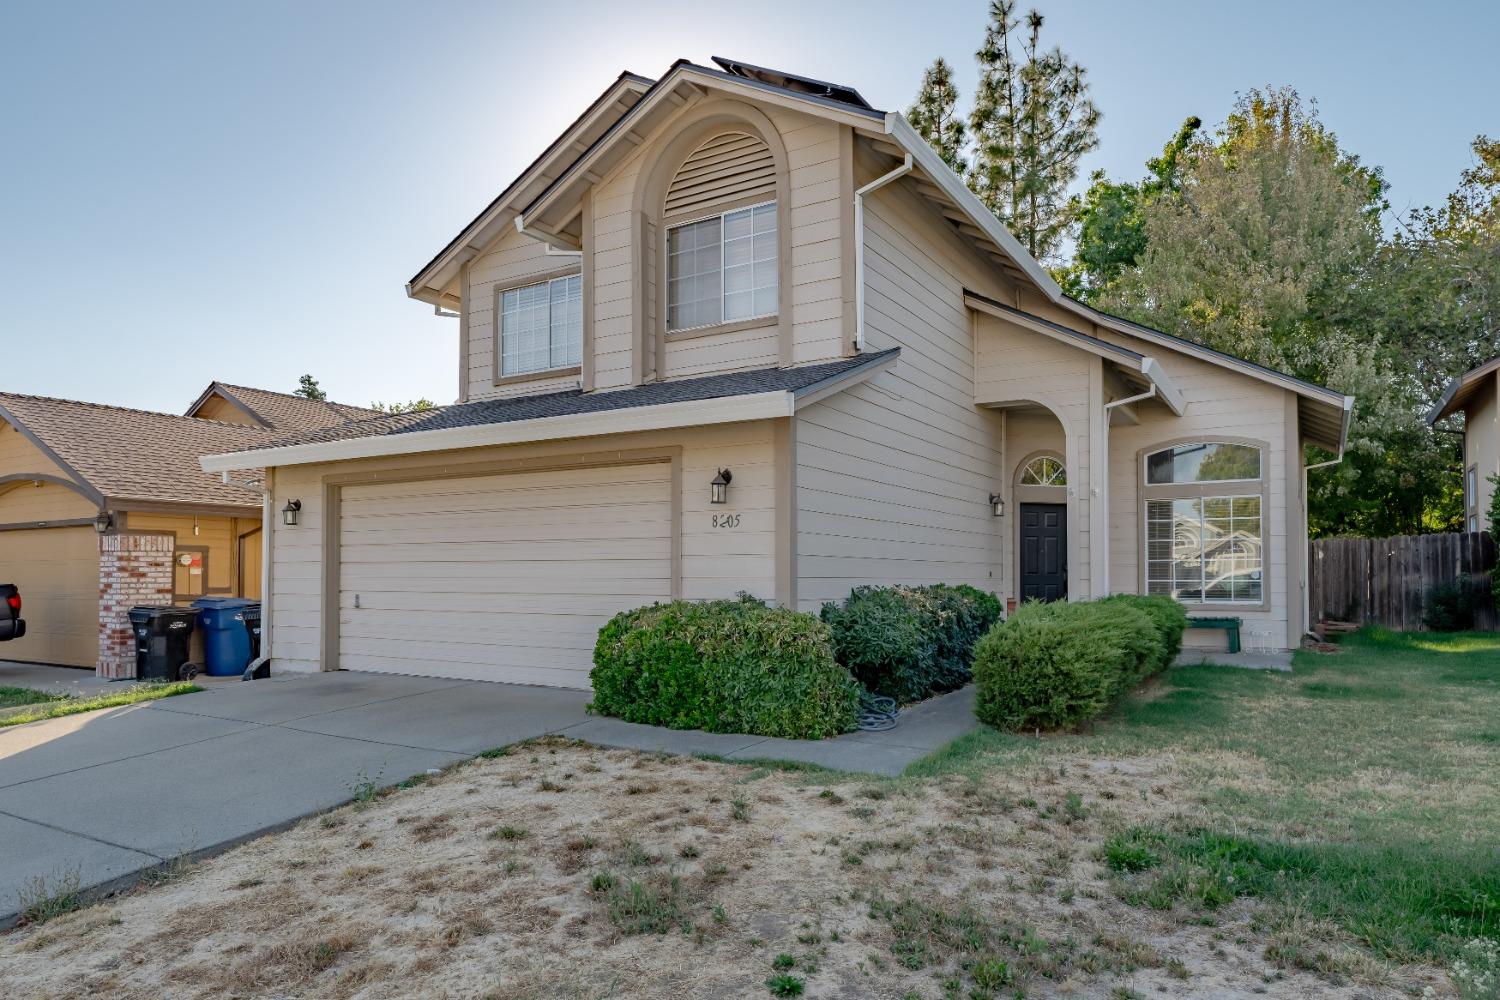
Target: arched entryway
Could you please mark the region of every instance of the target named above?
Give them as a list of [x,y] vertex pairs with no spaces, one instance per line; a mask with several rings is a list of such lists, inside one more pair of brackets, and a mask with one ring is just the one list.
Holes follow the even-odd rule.
[[1016,466],[1013,492],[1016,507],[1015,572],[1015,590],[1019,600],[1053,601],[1066,599],[1068,595],[1068,469],[1063,455],[1058,451],[1042,450],[1026,455]]

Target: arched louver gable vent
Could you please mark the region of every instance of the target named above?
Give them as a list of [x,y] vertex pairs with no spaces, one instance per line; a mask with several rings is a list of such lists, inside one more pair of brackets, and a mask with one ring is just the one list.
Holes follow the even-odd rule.
[[744,204],[756,199],[770,200],[775,198],[776,169],[771,151],[760,138],[741,132],[730,132],[714,136],[692,153],[679,169],[668,188],[664,209],[667,217],[704,212],[712,207],[730,202]]

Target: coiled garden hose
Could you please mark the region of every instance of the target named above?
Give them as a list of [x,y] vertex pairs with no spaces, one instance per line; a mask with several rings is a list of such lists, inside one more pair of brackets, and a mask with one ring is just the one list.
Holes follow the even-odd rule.
[[858,728],[862,731],[884,731],[896,728],[899,712],[897,704],[893,698],[861,692],[858,721]]

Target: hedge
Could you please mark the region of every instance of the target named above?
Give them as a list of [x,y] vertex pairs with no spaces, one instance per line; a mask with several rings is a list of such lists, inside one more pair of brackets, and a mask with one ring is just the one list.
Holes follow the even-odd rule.
[[850,673],[835,662],[828,627],[812,615],[777,608],[748,598],[702,602],[678,601],[620,612],[602,628],[595,646],[591,711],[629,721],[676,728],[794,738],[822,738],[856,729],[859,690]]
[[980,640],[975,650],[976,713],[982,722],[1003,729],[1055,728],[1079,723],[1098,716],[1119,696],[1142,679],[1170,664],[1180,646],[1186,615],[1165,607],[1161,598],[1119,597],[1093,602],[1043,604],[1029,601]]
[[1110,601],[1124,603],[1144,612],[1152,621],[1156,629],[1159,649],[1150,673],[1165,669],[1171,666],[1181,652],[1183,636],[1188,624],[1188,616],[1185,608],[1180,602],[1166,595],[1129,595],[1121,594],[1105,598],[1106,603]]
[[820,615],[831,631],[835,657],[867,690],[905,704],[965,685],[972,677],[973,646],[1002,615],[998,598],[969,585],[939,585],[924,586],[856,587],[842,604],[824,603]]

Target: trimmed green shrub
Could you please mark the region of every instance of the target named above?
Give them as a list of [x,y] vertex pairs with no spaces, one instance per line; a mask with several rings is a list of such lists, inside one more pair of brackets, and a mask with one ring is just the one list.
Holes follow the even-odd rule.
[[1002,729],[1055,728],[1093,719],[1134,683],[1153,672],[1163,653],[1154,622],[1145,612],[1124,601],[1027,603],[980,640],[975,650],[976,713],[982,722]]
[[856,729],[859,690],[851,675],[834,660],[828,627],[812,615],[771,607],[748,596],[735,600],[659,604],[619,613],[599,631],[591,677],[595,696],[589,710],[629,721],[676,728],[796,738],[821,738]]
[[1118,594],[1104,600],[1126,604],[1143,612],[1151,619],[1155,627],[1158,650],[1153,663],[1149,664],[1148,674],[1170,667],[1181,651],[1183,635],[1188,625],[1187,611],[1179,601],[1164,595],[1136,595]]
[[842,605],[831,602],[822,606],[821,617],[831,630],[835,656],[870,692],[890,697],[903,704],[963,686],[971,680],[973,646],[1002,615],[998,598],[969,585],[926,585],[928,586],[856,587]]

